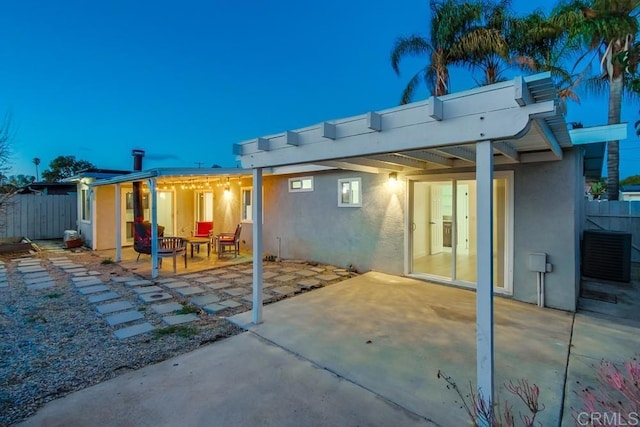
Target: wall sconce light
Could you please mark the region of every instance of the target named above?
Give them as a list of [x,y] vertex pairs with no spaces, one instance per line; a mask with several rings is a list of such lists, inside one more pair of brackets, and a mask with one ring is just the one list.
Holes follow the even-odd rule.
[[389,183],[391,184],[395,184],[397,181],[397,174],[396,172],[392,172],[388,174]]
[[225,196],[229,196],[230,194],[230,181],[228,176],[226,182],[225,186],[224,191]]

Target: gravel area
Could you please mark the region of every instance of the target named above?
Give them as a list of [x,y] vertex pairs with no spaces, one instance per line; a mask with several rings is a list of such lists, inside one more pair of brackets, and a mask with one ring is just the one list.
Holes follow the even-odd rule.
[[[165,327],[160,316],[143,304],[135,304],[135,309],[144,314],[145,320],[157,327],[155,331],[120,340],[114,334],[115,327],[109,326],[104,317],[96,312],[96,304],[88,303],[88,295],[81,295],[71,281],[72,273],[54,265],[51,258],[66,257],[90,270],[101,280],[107,283],[128,301],[136,301],[138,295],[129,287],[111,280],[115,277],[131,277],[135,275],[116,264],[101,264],[102,259],[94,253],[86,250],[43,252],[31,254],[55,281],[55,287],[38,290],[27,290],[23,274],[17,270],[20,258],[3,256],[0,260],[6,268],[6,287],[0,287],[0,426],[7,426],[18,422],[32,415],[47,402],[146,365],[156,363],[216,341],[240,333],[241,329],[227,321],[225,317],[250,309],[248,302],[224,311],[224,315],[209,314],[202,310],[195,313],[199,319],[173,329]],[[248,269],[246,264],[237,268]],[[275,296],[272,301],[283,299]]]

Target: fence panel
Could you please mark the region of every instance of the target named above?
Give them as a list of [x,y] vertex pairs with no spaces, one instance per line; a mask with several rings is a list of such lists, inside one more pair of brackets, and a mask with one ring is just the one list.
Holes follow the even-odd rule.
[[618,201],[586,201],[586,208],[585,223],[584,230],[591,230],[621,231],[632,235],[632,262],[640,263],[640,202]]
[[26,237],[30,239],[47,239],[62,238],[65,230],[75,230],[77,221],[77,198],[76,194],[68,195],[40,195],[27,194],[23,195],[15,195],[5,202],[0,210],[0,237]]

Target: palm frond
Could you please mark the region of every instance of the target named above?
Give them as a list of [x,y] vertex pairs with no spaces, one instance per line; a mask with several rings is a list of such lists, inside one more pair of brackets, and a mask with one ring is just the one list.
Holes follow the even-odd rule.
[[394,70],[398,76],[400,73],[399,66],[401,59],[407,56],[413,56],[428,55],[432,49],[432,48],[428,41],[420,36],[415,35],[411,35],[407,37],[401,37],[397,39],[391,53],[391,63]]

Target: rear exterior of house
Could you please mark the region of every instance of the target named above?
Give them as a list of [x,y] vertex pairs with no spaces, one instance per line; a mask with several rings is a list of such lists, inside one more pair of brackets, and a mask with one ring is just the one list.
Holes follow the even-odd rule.
[[[473,169],[437,173],[399,176],[396,182],[390,182],[388,175],[353,171],[328,171],[309,174],[265,176],[264,181],[264,213],[263,236],[265,253],[279,255],[283,258],[312,260],[355,269],[362,272],[372,270],[401,275],[405,274],[432,281],[475,288],[476,225],[475,216],[476,193]],[[553,264],[553,272],[546,274],[546,306],[574,311],[579,291],[580,269],[579,235],[581,231],[584,181],[581,149],[565,150],[563,161],[512,165],[496,167],[494,182],[494,291],[534,304],[537,300],[537,274],[529,270],[528,260],[531,253],[547,253],[547,262]],[[357,182],[359,194],[355,203],[342,203],[343,184]],[[243,234],[247,244],[252,242],[252,227],[244,226]],[[304,181],[307,187],[303,192],[292,186]]]

